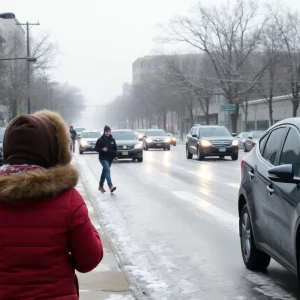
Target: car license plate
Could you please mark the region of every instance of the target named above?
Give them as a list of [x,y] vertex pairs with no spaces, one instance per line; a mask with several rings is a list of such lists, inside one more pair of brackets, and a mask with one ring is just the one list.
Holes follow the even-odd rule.
[[157,144],[157,146],[161,146],[161,144]]
[[219,152],[226,152],[226,148],[219,148]]
[[127,156],[128,154],[128,152],[122,152],[123,157],[124,156]]

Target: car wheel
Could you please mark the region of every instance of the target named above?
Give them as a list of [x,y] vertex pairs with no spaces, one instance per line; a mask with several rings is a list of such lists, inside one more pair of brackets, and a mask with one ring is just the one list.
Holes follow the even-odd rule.
[[219,157],[220,159],[224,159],[225,156],[221,155]]
[[197,158],[199,161],[203,161],[205,157],[204,156],[203,152],[202,152],[200,147],[198,147],[197,152]]
[[190,153],[188,147],[188,145],[186,145],[186,155],[187,159],[192,159],[193,156],[194,155]]
[[247,149],[245,144],[245,142],[243,146],[244,150],[245,153],[249,151]]
[[167,151],[170,151],[171,148],[169,147],[168,146]]
[[241,250],[244,263],[246,267],[250,270],[263,270],[267,269],[270,263],[271,257],[266,254],[258,250],[257,250],[254,239],[253,235],[251,222],[248,207],[246,203],[242,210],[239,222],[240,239],[241,245]]
[[137,161],[139,162],[143,162],[143,156],[142,158],[138,158]]
[[149,149],[146,144],[145,149],[145,151],[149,151],[147,150]]
[[83,151],[81,150],[79,151],[80,155],[83,155]]
[[233,161],[239,160],[238,159],[238,154],[232,154],[231,157]]

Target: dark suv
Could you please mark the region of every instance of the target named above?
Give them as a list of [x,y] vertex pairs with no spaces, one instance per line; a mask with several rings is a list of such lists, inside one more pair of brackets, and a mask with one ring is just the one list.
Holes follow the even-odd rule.
[[269,265],[271,257],[287,268],[298,274],[298,281],[300,282],[300,201],[299,193],[300,175],[300,118],[292,118],[281,121],[270,128],[241,163],[241,184],[239,192],[238,208],[240,223],[241,252],[246,267],[251,270],[265,270]]
[[200,125],[195,125],[190,131],[187,136],[186,149],[186,156],[188,159],[192,159],[193,155],[197,155],[198,160],[204,160],[205,157],[210,156],[217,156],[223,158],[226,156],[230,156],[234,160],[238,160],[238,140],[234,138],[224,126],[216,126],[208,125],[204,126]]
[[0,126],[0,167],[3,163],[3,138],[5,130],[5,128],[1,128]]

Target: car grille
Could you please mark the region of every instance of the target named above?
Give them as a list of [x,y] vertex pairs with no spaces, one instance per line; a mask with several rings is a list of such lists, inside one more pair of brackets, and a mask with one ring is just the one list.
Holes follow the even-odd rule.
[[121,145],[116,147],[118,148],[116,149],[121,150],[132,150],[134,147],[134,145]]
[[220,140],[216,140],[218,141],[211,141],[211,144],[215,147],[219,148],[222,147],[226,147],[231,146],[232,142],[233,141]]
[[97,143],[95,142],[88,142],[88,145],[95,145]]
[[162,139],[153,139],[153,142],[158,142],[159,143],[160,142],[161,143],[165,141]]

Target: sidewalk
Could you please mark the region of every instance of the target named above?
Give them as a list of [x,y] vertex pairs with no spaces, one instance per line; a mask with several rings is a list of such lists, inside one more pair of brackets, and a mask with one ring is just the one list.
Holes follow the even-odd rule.
[[80,180],[79,183],[76,187],[83,197],[88,207],[90,217],[95,227],[98,231],[100,235],[104,250],[104,257],[102,261],[96,269],[89,273],[84,274],[78,273],[77,274],[79,282],[80,292],[80,300],[134,300],[136,299],[133,294],[125,275],[119,267],[118,263],[107,238],[101,228],[95,214],[93,207],[89,201],[83,185]]

